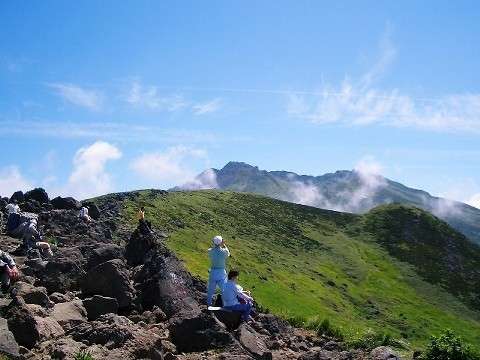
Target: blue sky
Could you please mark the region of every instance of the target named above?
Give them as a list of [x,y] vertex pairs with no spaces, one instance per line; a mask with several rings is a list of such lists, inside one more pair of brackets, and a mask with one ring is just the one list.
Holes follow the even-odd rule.
[[480,73],[479,69],[480,7],[476,1],[374,1],[330,2],[312,1],[101,1],[66,2],[62,1],[1,1],[0,6],[0,184],[0,194],[7,195],[15,189],[41,185],[54,194],[72,194],[81,198],[107,192],[149,187],[164,188],[187,181],[206,167],[221,167],[230,160],[244,161],[269,170],[281,169],[316,175],[341,169],[351,169],[367,161],[375,171],[413,187],[480,206]]

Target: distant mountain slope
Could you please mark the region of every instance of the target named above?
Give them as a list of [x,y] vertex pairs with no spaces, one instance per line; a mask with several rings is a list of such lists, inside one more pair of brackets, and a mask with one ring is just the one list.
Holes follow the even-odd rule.
[[255,193],[287,201],[321,208],[354,213],[363,213],[376,206],[395,202],[414,205],[430,212],[447,222],[474,242],[480,245],[480,210],[466,204],[432,196],[427,192],[407,187],[401,184],[378,175],[359,170],[348,171],[344,170],[319,176],[307,176],[284,171],[266,171],[241,162],[230,162],[220,170],[214,169],[208,169],[197,177],[194,182],[188,183],[174,190],[188,190],[210,188]]
[[480,344],[480,321],[479,286],[480,249],[442,221],[420,209],[398,205],[381,206],[364,215],[342,213],[294,204],[252,194],[218,191],[204,191],[163,193],[152,191],[140,191],[122,197],[123,221],[135,226],[137,206],[145,206],[147,216],[153,223],[154,228],[166,230],[170,235],[166,244],[186,263],[188,270],[204,279],[208,276],[208,259],[206,252],[214,235],[223,234],[233,255],[228,266],[241,270],[241,283],[251,290],[261,305],[276,314],[303,319],[326,318],[345,332],[352,333],[370,328],[391,334],[396,338],[403,338],[415,346],[424,344],[432,333],[438,333],[445,328],[452,328],[474,344]]

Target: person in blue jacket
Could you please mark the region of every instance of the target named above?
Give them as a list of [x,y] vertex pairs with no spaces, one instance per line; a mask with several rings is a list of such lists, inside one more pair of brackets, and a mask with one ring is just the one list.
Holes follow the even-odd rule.
[[226,268],[226,261],[230,254],[229,250],[226,245],[224,240],[221,236],[217,235],[212,239],[213,247],[208,250],[211,265],[210,265],[208,286],[207,299],[207,305],[210,306],[212,305],[213,296],[217,288],[222,289],[227,277]]

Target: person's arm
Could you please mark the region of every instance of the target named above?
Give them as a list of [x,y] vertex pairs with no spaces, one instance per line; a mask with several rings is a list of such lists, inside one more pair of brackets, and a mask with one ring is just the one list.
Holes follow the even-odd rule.
[[1,250],[0,251],[0,266],[3,266],[8,265],[8,267],[13,268],[16,266],[14,259],[7,253]]
[[227,246],[225,244],[224,247],[222,249],[226,256],[226,257],[230,257],[230,252]]

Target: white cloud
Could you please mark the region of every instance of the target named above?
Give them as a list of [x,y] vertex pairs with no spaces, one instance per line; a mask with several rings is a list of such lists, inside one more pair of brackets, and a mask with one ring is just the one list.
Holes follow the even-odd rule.
[[173,112],[184,108],[188,105],[181,95],[176,95],[162,96],[159,92],[157,86],[144,86],[135,80],[132,84],[126,99],[127,103],[133,106],[145,108],[150,110],[165,111]]
[[476,193],[478,194],[475,194],[468,199],[466,203],[470,205],[479,209],[480,209],[480,193]]
[[313,184],[299,181],[294,181],[290,187],[291,194],[293,197],[292,201],[299,204],[311,206],[317,206],[321,205],[322,207],[331,208],[317,186]]
[[347,77],[338,85],[325,85],[318,91],[310,94],[293,92],[287,96],[287,112],[290,116],[301,118],[316,124],[323,124],[332,123],[357,126],[365,126],[373,124],[396,127],[411,127],[420,129],[449,132],[473,132],[480,133],[480,94],[476,93],[456,94],[450,94],[436,98],[416,98],[402,93],[397,89],[386,90],[377,88],[374,85],[395,58],[396,50],[390,39],[388,30],[380,42],[380,55],[378,60],[372,67],[356,81]]
[[130,166],[136,173],[148,180],[155,182],[156,186],[170,186],[191,181],[194,177],[194,173],[189,165],[189,161],[193,159],[206,159],[207,155],[204,150],[192,148],[184,146],[169,147],[165,152],[157,152],[144,154],[133,160]]
[[108,142],[98,141],[90,145],[79,149],[74,156],[73,163],[74,167],[66,185],[62,191],[63,194],[76,197],[82,199],[108,193],[114,189],[111,176],[106,169],[107,162],[121,158],[122,154],[118,148]]
[[188,181],[184,184],[178,187],[179,189],[184,190],[197,190],[212,189],[216,189],[219,187],[217,181],[217,177],[215,171],[212,169],[207,169],[190,181]]
[[76,85],[70,84],[55,83],[49,85],[55,92],[65,100],[75,105],[96,111],[101,109],[103,102],[103,96],[100,92],[92,90],[88,90],[83,88]]
[[32,189],[34,187],[29,180],[24,177],[17,166],[8,166],[0,169],[0,195],[10,197],[14,192],[19,190],[24,191]]
[[221,106],[221,99],[217,98],[203,103],[201,103],[197,104],[192,107],[193,113],[196,115],[201,115],[215,112],[219,110]]

